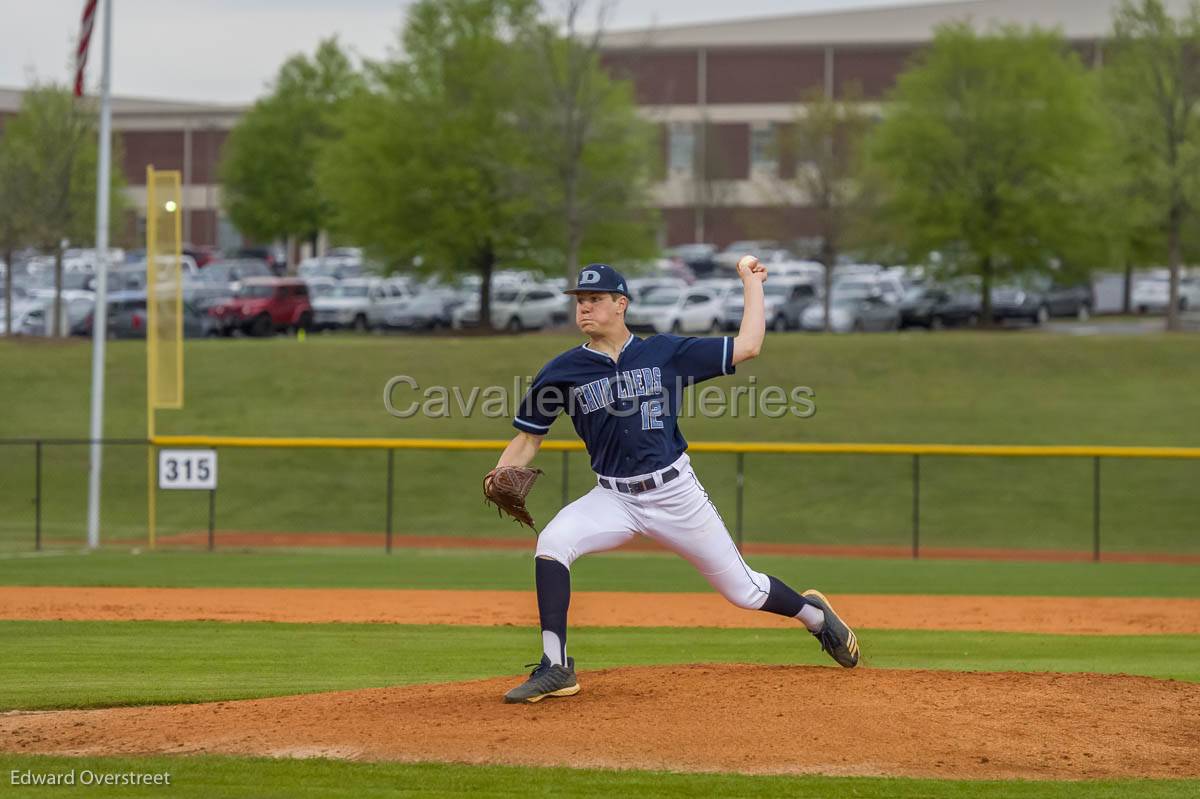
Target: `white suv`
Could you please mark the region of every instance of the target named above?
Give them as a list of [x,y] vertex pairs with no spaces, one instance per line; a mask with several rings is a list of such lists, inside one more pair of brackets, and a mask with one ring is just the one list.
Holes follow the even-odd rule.
[[406,302],[413,294],[411,289],[396,281],[385,281],[379,278],[353,278],[340,281],[330,292],[312,298],[315,329],[350,328],[361,330],[373,329],[383,325],[389,313],[396,307]]
[[630,330],[659,333],[695,333],[704,332],[719,333],[722,326],[722,291],[706,287],[685,289],[665,288],[651,290],[626,310],[626,323]]
[[[519,286],[494,287],[491,297],[491,317],[493,327],[516,331],[562,325],[568,323],[570,299],[556,287],[538,284],[524,284]],[[480,317],[479,299],[477,295],[453,312],[453,326],[457,328],[478,326]]]
[[[1144,314],[1150,312],[1165,312],[1169,299],[1169,276],[1155,276],[1138,280],[1135,284],[1131,298],[1131,303],[1138,313]],[[1178,300],[1180,311],[1200,309],[1200,280],[1184,277],[1180,278]]]

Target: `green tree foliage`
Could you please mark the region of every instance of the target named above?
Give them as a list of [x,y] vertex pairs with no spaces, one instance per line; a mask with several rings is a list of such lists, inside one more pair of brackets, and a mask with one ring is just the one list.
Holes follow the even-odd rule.
[[819,259],[824,266],[824,296],[825,330],[829,331],[833,267],[868,203],[868,185],[860,179],[863,150],[866,138],[874,123],[862,102],[861,88],[851,84],[840,101],[830,98],[820,89],[808,92],[794,112],[792,122],[784,131],[779,144],[780,153],[795,164],[794,174],[788,178],[778,178],[786,203],[804,213],[815,213],[820,244]]
[[349,102],[341,119],[342,137],[324,151],[319,170],[321,185],[336,202],[335,230],[393,263],[414,261],[445,272],[469,271],[481,275],[480,324],[490,326],[490,276],[499,263],[560,269],[577,267],[582,257],[644,256],[652,252],[652,217],[646,210],[645,194],[653,167],[652,132],[638,119],[628,85],[610,80],[600,68],[593,45],[548,29],[538,18],[539,4],[530,0],[426,0],[411,7],[402,36],[402,57],[370,66],[368,88]]
[[291,237],[311,237],[327,227],[332,214],[331,202],[316,181],[316,165],[320,149],[339,134],[338,118],[349,99],[361,89],[364,80],[333,37],[321,42],[312,58],[296,54],[283,64],[268,96],[261,99],[238,122],[224,148],[220,172],[223,185],[222,203],[234,224],[247,236],[266,241]]
[[1124,1],[1115,13],[1113,41],[1103,73],[1104,96],[1109,107],[1118,159],[1127,186],[1147,209],[1154,221],[1150,231],[1141,237],[1143,242],[1166,244],[1158,249],[1159,264],[1164,254],[1171,273],[1167,328],[1179,329],[1179,277],[1184,254],[1186,225],[1193,220],[1200,194],[1200,66],[1200,3],[1192,2],[1186,15],[1178,20],[1169,16],[1160,0]]
[[424,0],[411,7],[402,36],[404,59],[371,65],[370,88],[351,99],[341,120],[342,138],[326,149],[319,168],[321,186],[336,202],[334,228],[391,262],[415,260],[441,269],[477,271],[482,276],[480,321],[490,326],[490,277],[498,261],[515,261],[540,247],[531,234],[545,229],[537,213],[543,206],[534,157],[516,112],[530,83],[529,59],[514,58],[513,39],[535,24],[537,5],[526,0]]
[[536,142],[544,185],[539,193],[548,212],[549,240],[558,268],[564,258],[567,281],[573,283],[582,259],[604,261],[648,257],[654,252],[657,216],[649,210],[648,190],[656,162],[657,131],[638,116],[630,83],[612,79],[601,66],[599,58],[605,8],[601,5],[593,32],[585,37],[577,31],[578,19],[588,5],[587,0],[566,0],[562,29],[544,23],[521,37],[535,58],[531,90],[523,95],[521,113],[531,142]]
[[14,250],[28,243],[28,236],[33,220],[27,201],[32,194],[33,177],[29,155],[23,151],[27,143],[4,135],[0,130],[0,259],[6,266],[4,290],[4,306],[5,324],[4,335],[12,335],[12,292],[13,288],[12,271]]
[[1064,259],[1073,263],[1087,240],[1085,197],[1088,169],[1094,166],[1099,120],[1095,108],[1093,85],[1082,65],[1057,33],[1006,27],[979,35],[967,23],[942,27],[919,62],[901,76],[884,120],[873,133],[869,146],[872,173],[880,182],[885,227],[900,237],[911,258],[941,251],[947,273],[980,275],[984,320],[991,319],[990,291],[997,280],[1047,268]]
[[[63,86],[36,86],[25,92],[19,114],[7,122],[4,130],[5,150],[14,163],[5,168],[14,169],[19,176],[20,195],[15,200],[25,208],[18,218],[25,242],[55,253],[55,298],[52,315],[56,332],[61,314],[62,258],[64,241],[90,245],[94,242],[98,153],[97,116],[95,108],[75,99],[71,91]],[[120,169],[113,169],[110,187],[110,227],[115,228],[124,208],[123,177]],[[119,163],[119,150],[114,147],[113,163]]]

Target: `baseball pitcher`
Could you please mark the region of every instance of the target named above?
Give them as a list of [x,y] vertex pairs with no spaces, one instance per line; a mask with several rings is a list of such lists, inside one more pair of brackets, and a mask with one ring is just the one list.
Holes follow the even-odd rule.
[[579,556],[614,549],[641,533],[688,560],[725,599],[742,608],[797,618],[841,667],[852,668],[860,661],[857,638],[818,590],[798,593],[776,577],[755,571],[742,559],[721,518],[690,465],[687,444],[677,424],[680,388],[734,372],[737,365],[759,355],[765,335],[763,284],[768,270],[751,255],[737,264],[746,302],[740,329],[736,337],[633,336],[623,320],[631,300],[624,277],[606,264],[592,264],[581,270],[576,287],[566,292],[576,296],[576,323],[588,341],[555,357],[540,370],[512,421],[518,431],[484,481],[484,496],[528,522],[523,501],[538,473],[529,467],[558,415],[567,414],[586,447],[597,482],[593,489],[561,510],[541,532],[536,545],[535,576],[543,649],[542,658],[527,680],[507,693],[505,703],[535,703],[547,697],[567,697],[580,692],[573,658],[567,655],[567,619],[570,596],[570,567]]

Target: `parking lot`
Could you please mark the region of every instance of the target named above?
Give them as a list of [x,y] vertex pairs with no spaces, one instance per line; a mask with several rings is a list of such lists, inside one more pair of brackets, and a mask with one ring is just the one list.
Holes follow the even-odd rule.
[[[722,252],[709,245],[690,245],[665,251],[660,259],[619,265],[628,274],[632,301],[626,321],[634,332],[712,335],[737,331],[742,318],[742,290],[730,267],[742,251],[758,253],[771,273],[765,290],[767,326],[774,333],[801,332],[863,333],[908,330],[938,332],[955,329],[1042,329],[1066,335],[1140,335],[1160,330],[1167,297],[1165,273],[1149,269],[1134,278],[1129,299],[1119,295],[1123,282],[1111,274],[1069,279],[1038,274],[1001,282],[991,287],[986,310],[978,277],[940,280],[935,269],[844,262],[833,269],[827,301],[825,267],[763,242],[736,242]],[[225,254],[190,250],[181,259],[184,336],[194,338],[333,332],[415,333],[481,329],[479,274],[391,271],[365,258],[360,248],[342,247],[302,261],[293,270],[254,251]],[[54,258],[30,253],[13,268],[12,332],[23,336],[91,335],[95,308],[95,253],[68,250],[62,264],[61,313],[56,327]],[[567,279],[532,269],[500,268],[491,274],[490,329],[512,333],[569,327],[574,319],[571,299],[562,293]],[[108,337],[145,338],[147,261],[136,253],[112,252],[108,260]],[[1200,311],[1200,279],[1185,274],[1180,286],[1180,306],[1186,313]],[[170,291],[169,260],[159,264],[163,289]],[[5,329],[4,307],[0,303],[0,335]]]

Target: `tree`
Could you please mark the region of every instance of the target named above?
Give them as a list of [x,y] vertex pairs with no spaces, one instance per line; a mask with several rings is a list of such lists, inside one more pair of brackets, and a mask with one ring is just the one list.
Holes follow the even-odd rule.
[[821,89],[809,91],[779,141],[779,149],[796,164],[792,178],[776,177],[781,192],[792,208],[815,211],[820,245],[819,259],[824,266],[824,295],[825,331],[831,330],[830,310],[833,271],[848,234],[863,207],[864,191],[860,176],[860,162],[865,139],[874,121],[861,104],[861,92],[857,87],[849,86],[841,103],[832,99]]
[[536,59],[536,90],[524,95],[523,114],[530,137],[538,142],[547,185],[545,199],[552,208],[550,237],[564,254],[567,284],[575,283],[583,253],[591,260],[611,260],[613,250],[626,258],[651,255],[654,245],[655,216],[649,212],[648,189],[655,163],[655,129],[639,118],[629,82],[613,80],[601,67],[599,58],[606,6],[600,5],[594,30],[586,38],[578,32],[578,20],[588,0],[566,0],[562,34],[555,26],[540,24],[521,38],[531,41]]
[[[25,92],[19,113],[5,124],[5,138],[27,170],[28,192],[23,200],[28,214],[27,236],[30,242],[55,254],[55,295],[51,316],[55,335],[61,330],[62,308],[61,296],[64,241],[90,243],[94,242],[96,174],[98,162],[97,117],[95,107],[76,101],[69,89],[52,85],[36,86]],[[119,170],[112,170],[110,189],[110,226],[114,228],[124,206],[123,179]]]
[[889,111],[868,144],[872,170],[879,180],[885,224],[898,235],[910,256],[941,251],[946,272],[980,274],[983,320],[991,323],[991,290],[997,279],[1046,268],[1080,243],[1084,209],[1079,205],[1099,126],[1087,72],[1059,35],[1035,29],[1027,31],[1009,26],[978,35],[966,22],[941,27],[918,63],[900,76]]
[[[332,215],[331,203],[316,180],[316,165],[320,149],[340,131],[337,120],[346,102],[362,87],[362,78],[334,37],[321,42],[312,58],[295,54],[282,65],[269,95],[257,101],[233,129],[226,144],[220,169],[223,186],[223,204],[235,225],[244,233],[259,240],[310,238],[327,228]],[[291,251],[288,262],[295,263]]]
[[1193,1],[1183,19],[1170,18],[1160,0],[1123,1],[1115,13],[1113,42],[1103,74],[1104,94],[1110,106],[1123,161],[1128,167],[1133,189],[1153,210],[1165,239],[1167,262],[1170,272],[1167,330],[1179,330],[1179,284],[1184,245],[1185,226],[1194,213],[1200,189],[1197,176],[1200,165],[1200,62],[1200,4]]
[[[1124,142],[1121,129],[1125,123],[1120,109],[1110,101],[1101,105],[1104,113],[1099,145],[1093,155],[1094,165],[1087,170],[1086,191],[1081,203],[1086,212],[1087,224],[1081,248],[1088,248],[1093,264],[1123,271],[1122,313],[1130,313],[1132,309],[1133,270],[1135,266],[1145,266],[1159,261],[1166,241],[1156,208],[1143,190],[1140,153],[1130,151]],[[1102,71],[1095,75],[1102,92],[1106,77]]]
[[32,194],[32,177],[28,155],[20,149],[24,143],[10,136],[0,136],[0,259],[6,266],[4,299],[5,328],[3,332],[7,337],[12,335],[13,252],[18,247],[26,244],[32,223],[28,199]]
[[422,264],[455,271],[467,269],[480,274],[480,325],[491,327],[490,278],[500,260],[519,259],[542,248],[549,210],[539,192],[546,186],[536,163],[543,141],[530,141],[517,111],[534,80],[527,49],[514,46],[515,38],[536,26],[537,5],[529,0],[423,0],[411,6],[401,40],[406,59],[369,65],[370,86],[349,101],[340,121],[341,136],[325,149],[319,168],[320,186],[335,201],[334,227],[388,260],[410,262],[419,255]]

